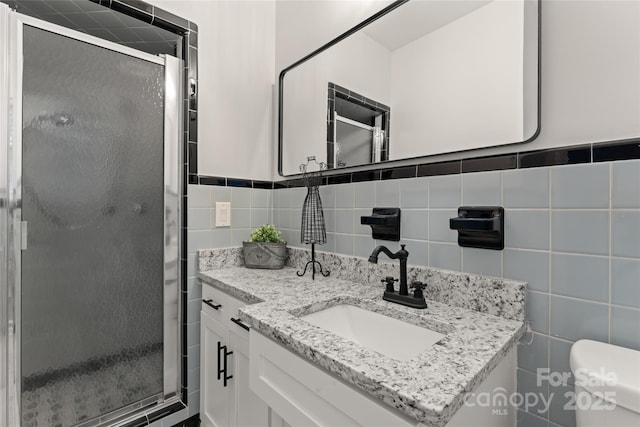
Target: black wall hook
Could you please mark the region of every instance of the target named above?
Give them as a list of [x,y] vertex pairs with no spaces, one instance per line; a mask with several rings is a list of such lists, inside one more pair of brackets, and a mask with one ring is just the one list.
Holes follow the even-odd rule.
[[401,212],[400,208],[373,208],[372,215],[370,216],[361,216],[361,224],[366,225],[370,225],[372,229],[372,237],[376,239],[394,241],[400,241],[400,216]]
[[458,230],[458,244],[463,247],[468,247],[500,250],[504,249],[504,209],[501,207],[493,206],[463,207],[458,208],[458,217],[450,219],[450,229]]

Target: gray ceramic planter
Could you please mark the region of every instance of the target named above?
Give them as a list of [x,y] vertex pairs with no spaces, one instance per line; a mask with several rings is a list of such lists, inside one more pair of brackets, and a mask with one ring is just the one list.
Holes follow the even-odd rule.
[[279,269],[283,268],[287,257],[287,243],[251,242],[243,241],[243,254],[246,268],[273,269]]

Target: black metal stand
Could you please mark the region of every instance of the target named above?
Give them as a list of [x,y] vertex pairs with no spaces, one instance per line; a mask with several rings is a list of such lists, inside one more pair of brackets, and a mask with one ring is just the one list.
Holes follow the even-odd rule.
[[317,264],[319,268],[319,272],[325,277],[329,276],[330,272],[328,270],[324,272],[321,263],[315,260],[315,243],[311,243],[311,252],[312,256],[311,261],[307,262],[304,269],[302,273],[298,271],[296,274],[300,277],[305,275],[310,264],[311,264],[312,280],[315,280],[316,264]]

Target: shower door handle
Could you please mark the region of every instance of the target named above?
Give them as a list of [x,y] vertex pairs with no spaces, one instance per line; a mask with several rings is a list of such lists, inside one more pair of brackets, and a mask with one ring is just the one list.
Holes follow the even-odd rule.
[[[222,375],[223,382],[223,386],[226,387],[228,380],[233,378],[233,375],[227,375],[228,361],[228,356],[233,354],[233,351],[227,351],[227,345],[223,346],[219,340],[218,342],[217,374],[217,379],[220,380]],[[223,351],[223,358],[224,358],[221,369],[221,351]]]
[[21,221],[20,225],[21,239],[21,250],[25,250],[27,249],[28,239],[28,222],[26,221]]

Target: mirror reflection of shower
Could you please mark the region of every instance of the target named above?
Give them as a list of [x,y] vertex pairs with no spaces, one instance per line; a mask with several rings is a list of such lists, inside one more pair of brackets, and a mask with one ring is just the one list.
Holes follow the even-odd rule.
[[[383,153],[385,132],[381,129],[380,124],[372,126],[336,114],[335,118],[336,122],[335,131],[335,167],[342,167],[367,163],[375,163],[380,162]],[[378,115],[378,120],[382,117]]]
[[338,168],[356,165],[382,162],[389,159],[389,141],[388,134],[390,115],[390,108],[365,96],[333,83],[328,83],[327,136],[327,150],[328,168]]

